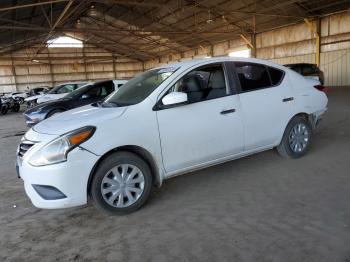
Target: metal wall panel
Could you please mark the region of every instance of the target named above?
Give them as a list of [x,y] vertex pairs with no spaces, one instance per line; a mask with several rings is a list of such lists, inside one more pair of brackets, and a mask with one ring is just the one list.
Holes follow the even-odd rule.
[[273,59],[271,60],[279,64],[283,64],[300,63],[315,63],[315,54],[305,54],[307,55],[302,55],[286,57]]
[[126,58],[117,57],[105,50],[90,46],[85,46],[84,50],[71,48],[55,48],[45,49],[34,58],[38,61],[32,60],[30,56],[33,52],[33,48],[24,49],[5,56],[0,57],[0,93],[13,91],[17,90],[21,91],[38,86],[54,86],[69,81],[98,81],[104,79],[112,79],[116,78],[123,79],[128,79],[143,71],[143,63]]
[[333,86],[350,86],[350,49],[345,50],[341,50],[323,53],[321,55],[321,68],[325,74],[326,85]]
[[[330,86],[350,86],[350,49],[346,49],[344,50],[340,50],[322,53],[321,54],[321,62],[320,69],[324,72],[325,77],[325,85]],[[307,54],[309,55],[304,55],[287,57],[274,59],[270,60],[279,64],[300,63],[315,63],[315,54]]]
[[[325,84],[331,86],[350,86],[350,64],[349,60],[350,46],[350,12],[343,12],[343,13],[331,15],[327,17],[322,18],[321,23],[322,32],[320,66],[325,74]],[[270,31],[257,34],[256,39],[257,51],[256,49],[257,58],[265,59],[274,61],[279,64],[298,63],[316,63],[315,59],[316,43],[315,37],[308,27],[305,23],[301,23]],[[181,60],[178,56],[172,55],[173,59],[169,59],[169,56],[164,56],[159,59],[150,60],[145,63],[147,69],[162,64],[178,61],[184,61],[200,57],[207,50],[211,49],[207,46],[201,46],[198,48],[181,54]],[[213,45],[213,56],[227,55],[231,50],[240,50],[244,46],[248,48],[244,41],[239,38],[237,39],[229,39],[221,43]],[[316,22],[311,22],[315,26]]]

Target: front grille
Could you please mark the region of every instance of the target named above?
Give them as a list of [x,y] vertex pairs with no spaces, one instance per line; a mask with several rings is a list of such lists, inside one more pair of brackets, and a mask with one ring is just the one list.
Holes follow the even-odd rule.
[[19,146],[18,151],[18,156],[22,158],[25,154],[35,143],[31,141],[25,140],[24,141],[23,140]]

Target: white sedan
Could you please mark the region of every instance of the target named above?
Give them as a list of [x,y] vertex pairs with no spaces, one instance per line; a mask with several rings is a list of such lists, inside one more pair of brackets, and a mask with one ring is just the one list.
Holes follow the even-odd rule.
[[55,87],[47,93],[37,98],[37,103],[39,104],[47,102],[56,100],[62,98],[69,93],[77,89],[82,86],[88,84],[85,82],[81,82],[83,83],[66,83]]
[[79,108],[54,116],[38,124],[26,133],[19,146],[17,156],[17,174],[23,179],[26,192],[35,206],[42,208],[60,208],[85,205],[90,197],[97,207],[112,214],[122,214],[134,211],[141,207],[149,197],[152,185],[160,186],[164,180],[177,175],[274,148],[283,156],[294,158],[302,157],[309,149],[313,130],[327,108],[327,97],[318,82],[306,79],[288,68],[264,60],[221,57],[217,58],[189,61],[163,66],[148,71],[134,78],[101,102]]

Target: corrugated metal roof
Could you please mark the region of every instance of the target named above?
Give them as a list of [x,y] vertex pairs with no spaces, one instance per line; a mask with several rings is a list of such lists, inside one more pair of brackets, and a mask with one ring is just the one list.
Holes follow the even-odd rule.
[[350,8],[350,0],[268,0],[222,1],[210,0],[154,0],[146,1],[106,0],[84,1],[62,0],[24,1],[11,1],[5,0],[0,2],[0,54],[30,46],[36,45],[38,54],[45,45],[47,40],[65,34],[81,39],[88,43],[126,57],[143,61],[163,55],[184,52],[205,45],[211,45],[227,39],[238,37],[242,33],[247,35],[302,21],[306,17],[311,19]]

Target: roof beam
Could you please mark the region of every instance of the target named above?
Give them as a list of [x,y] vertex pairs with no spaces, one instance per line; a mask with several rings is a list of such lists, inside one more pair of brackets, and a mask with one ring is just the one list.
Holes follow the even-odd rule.
[[[146,28],[156,24],[163,27],[168,28],[174,29],[178,31],[182,31],[184,29],[175,26],[172,24],[168,24],[161,21],[164,18],[170,14],[174,13],[173,12],[167,13],[167,15],[155,18],[152,15],[152,11],[147,12],[145,13],[141,13],[134,9],[132,9],[132,12],[137,15],[139,19],[146,19],[148,20],[146,25],[142,24],[142,26],[138,24],[136,20],[134,20],[132,24],[128,19],[124,19],[124,17],[119,17],[119,20],[141,27],[145,30],[146,30]],[[193,36],[203,43],[210,45],[212,44],[212,43],[199,35],[194,34],[194,30],[190,32],[187,32],[187,34],[190,33],[193,38]],[[177,43],[177,40],[172,38],[173,36],[169,37],[169,35],[159,35],[159,36],[168,38],[173,41]],[[163,32],[158,30],[157,32],[160,33],[164,33],[166,34],[168,32]],[[150,29],[146,31],[156,32],[154,31],[156,30]],[[188,47],[182,43],[179,43],[180,45]],[[187,8],[188,11],[191,8]],[[205,0],[203,1],[207,1],[209,0]]]
[[13,5],[15,6],[4,7],[0,8],[0,12],[5,11],[14,10],[23,8],[27,8],[37,6],[51,4],[63,2],[67,2],[71,0],[52,0],[50,1],[44,1],[35,3],[27,4]]
[[[155,36],[160,36],[159,34],[183,35],[196,34],[200,35],[217,34],[228,34],[237,33],[234,31],[199,31],[181,30],[175,31],[177,30],[153,30],[149,33],[139,29],[108,29],[90,28],[92,27],[86,28],[70,28],[58,27],[53,30],[55,32],[86,32],[90,31],[95,32],[115,33],[122,32],[131,32],[138,33],[144,35],[150,36],[151,35]],[[8,30],[9,29],[13,30],[32,31],[47,31],[47,28],[38,26],[1,26],[0,24],[0,29]]]
[[[106,47],[96,43],[97,44],[94,44],[96,47],[101,48],[110,52],[113,54],[119,55],[123,57],[138,61],[142,62],[143,60],[137,57],[135,57],[131,55],[127,54],[123,52],[117,51],[113,49],[109,48],[106,48]],[[98,38],[100,37],[95,35],[95,34],[91,34],[94,36]]]
[[95,37],[104,39],[105,40],[111,41],[115,43],[115,46],[133,53],[136,54],[138,53],[138,56],[152,58],[156,58],[153,54],[143,51],[139,50],[128,45],[123,44],[118,42],[116,42],[116,40],[105,35],[106,34],[101,35],[101,33],[96,32],[91,34],[95,36]]
[[50,28],[52,27],[52,24],[47,14],[45,9],[44,9],[42,5],[41,4],[40,9],[44,16]]
[[[169,50],[171,49],[176,51],[177,52],[182,52],[182,50],[178,49],[178,48],[165,43],[163,43],[154,39],[153,38],[146,35],[136,34],[138,33],[132,32],[127,32],[132,35],[127,35],[127,36],[133,37],[147,41],[149,43],[150,43],[162,46],[168,48]],[[117,30],[119,30],[123,28],[118,26],[117,26],[114,24],[110,23],[106,21],[103,21],[97,18],[88,17],[91,19],[108,25],[109,26],[114,28]]]
[[50,30],[46,38],[41,43],[34,53],[33,58],[37,55],[40,50],[45,43],[54,33],[55,28],[61,23],[61,21],[65,16],[65,15],[71,6],[73,4],[74,0],[69,0],[69,1],[57,19],[50,29]]
[[119,0],[94,0],[94,2],[100,2],[106,4],[114,4],[128,6],[133,6],[150,7],[159,7],[164,6],[160,3],[156,3],[144,2],[131,1]]

